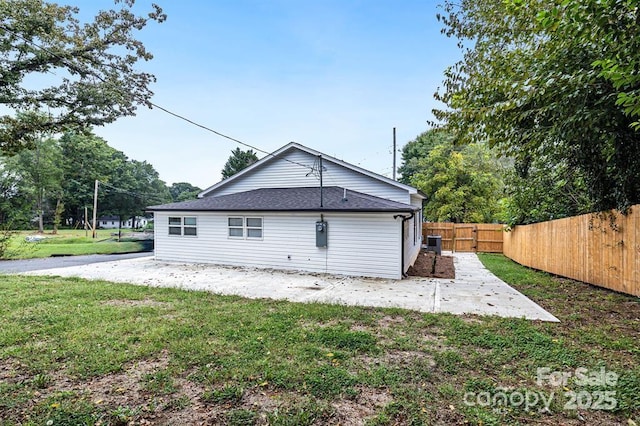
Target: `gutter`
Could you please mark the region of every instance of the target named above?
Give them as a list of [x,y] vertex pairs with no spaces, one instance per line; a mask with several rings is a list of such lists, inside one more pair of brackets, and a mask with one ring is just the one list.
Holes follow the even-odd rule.
[[393,219],[402,218],[401,229],[401,266],[400,264],[401,272],[401,277],[406,279],[407,275],[404,270],[405,251],[404,240],[405,235],[404,234],[404,224],[415,216],[415,211],[412,211],[410,215],[411,216],[395,215],[394,214]]
[[[297,209],[252,209],[239,207],[232,209],[218,209],[192,208],[186,207],[184,208],[161,208],[157,209],[151,208],[146,208],[145,212],[229,212],[239,212],[244,211],[249,212],[260,213],[275,212],[273,213],[290,212],[310,212],[357,213],[409,213],[413,214],[413,210],[409,209],[395,209],[391,208],[387,209],[381,208],[377,209],[337,208],[319,208]],[[397,215],[393,218],[397,216],[404,217],[401,215]]]

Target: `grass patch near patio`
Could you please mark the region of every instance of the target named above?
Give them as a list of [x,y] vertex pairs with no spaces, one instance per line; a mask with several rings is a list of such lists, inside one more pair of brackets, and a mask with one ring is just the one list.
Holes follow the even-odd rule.
[[[18,231],[12,237],[3,259],[19,259],[40,258],[56,256],[99,254],[112,254],[144,251],[145,247],[140,241],[127,241],[124,237],[120,243],[112,236],[113,230],[98,230],[95,240],[91,236],[91,232],[86,236],[85,230],[59,230],[57,234],[46,232],[42,234],[26,231]],[[37,242],[28,242],[24,239],[29,236],[40,236],[44,238]]]
[[[547,306],[561,320],[560,324],[504,318],[421,313],[399,309],[381,309],[249,299],[198,292],[52,277],[0,276],[0,290],[0,424],[138,424],[146,422],[170,424],[271,424],[275,425],[350,424],[388,425],[403,424],[506,424],[628,424],[628,419],[639,420],[640,369],[638,347],[640,308],[637,300],[573,282],[575,309],[558,302],[558,312]],[[603,367],[621,376],[615,388],[617,405],[613,410],[565,410],[565,390],[535,383],[538,367],[565,372],[581,367],[594,370]],[[567,284],[553,277],[523,269],[504,258],[492,257],[487,263],[501,274],[511,273],[522,291],[540,292],[542,300],[559,298]],[[474,396],[502,392],[512,395],[528,391],[555,395],[549,412],[540,412],[541,406],[482,406]],[[571,320],[567,317],[587,309],[609,311],[608,322]],[[600,389],[570,383],[568,389],[584,392]],[[623,302],[625,313],[617,315]],[[599,297],[589,301],[594,290]]]

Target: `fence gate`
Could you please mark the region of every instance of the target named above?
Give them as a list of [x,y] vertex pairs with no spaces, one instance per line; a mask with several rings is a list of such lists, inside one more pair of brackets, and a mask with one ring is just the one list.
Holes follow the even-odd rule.
[[454,230],[453,251],[458,252],[477,252],[477,226],[472,224],[467,225],[465,224],[454,224]]
[[440,235],[442,238],[442,250],[460,252],[486,252],[503,253],[503,235],[504,225],[500,224],[478,224],[442,223],[430,222],[428,223],[423,223],[423,239],[428,235]]

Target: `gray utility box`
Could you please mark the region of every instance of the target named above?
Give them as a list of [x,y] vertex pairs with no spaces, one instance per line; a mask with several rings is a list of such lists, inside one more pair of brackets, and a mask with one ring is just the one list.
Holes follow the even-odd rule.
[[317,221],[315,225],[316,233],[316,247],[326,248],[328,240],[328,223],[325,221]]
[[428,235],[430,236],[426,236],[426,244],[424,247],[425,250],[434,252],[438,255],[441,255],[442,248],[441,250],[442,237],[438,235]]

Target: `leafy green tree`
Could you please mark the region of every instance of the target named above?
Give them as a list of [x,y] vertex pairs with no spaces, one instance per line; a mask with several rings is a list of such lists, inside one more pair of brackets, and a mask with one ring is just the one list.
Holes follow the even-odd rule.
[[427,156],[418,160],[416,166],[417,170],[410,179],[410,184],[421,190],[427,197],[424,204],[424,219],[434,221],[469,222],[491,222],[504,220],[503,209],[503,185],[500,173],[501,164],[484,144],[471,144],[463,146],[455,146],[451,141],[444,138],[442,142],[434,146]]
[[202,191],[199,187],[193,186],[192,184],[185,182],[177,182],[179,183],[174,183],[169,187],[169,191],[173,202],[185,201],[189,200],[196,199],[198,194]]
[[108,214],[119,215],[122,219],[142,214],[146,206],[153,204],[162,204],[171,200],[171,196],[167,187],[151,164],[144,161],[131,160],[122,152],[110,147],[106,141],[92,134],[67,133],[59,140],[64,159],[63,166],[64,176],[63,183],[63,202],[76,223],[82,219],[85,207],[93,208],[94,182],[99,179],[98,206],[99,215]]
[[[512,157],[517,164],[535,163],[545,169],[541,159],[545,159],[547,172],[554,174],[553,165],[563,165],[582,180],[580,184],[566,179],[564,192],[584,191],[584,195],[576,196],[574,201],[581,204],[586,197],[589,203],[575,205],[568,211],[579,211],[586,207],[599,210],[614,208],[623,210],[640,201],[640,133],[632,127],[634,110],[620,100],[636,93],[637,87],[628,74],[629,67],[637,69],[637,53],[619,60],[626,64],[620,84],[614,83],[614,75],[607,74],[608,59],[635,46],[638,39],[630,41],[627,35],[617,37],[614,23],[605,25],[597,23],[607,19],[599,16],[610,2],[606,1],[594,9],[595,1],[581,0],[559,3],[553,0],[510,0],[503,2],[484,0],[445,1],[442,19],[445,34],[457,38],[465,49],[463,59],[446,70],[443,90],[435,96],[449,107],[434,113],[459,142],[487,141],[503,154]],[[627,8],[634,0],[613,3],[623,4],[612,13],[630,13],[623,21],[622,28],[628,27],[637,18],[638,8]],[[563,24],[562,18],[549,19],[547,13],[563,15],[563,5],[573,4],[581,19]],[[563,31],[563,26],[582,26],[581,31]],[[595,24],[583,18],[592,14],[600,17]],[[593,29],[601,36],[587,36]]]
[[32,217],[33,205],[30,189],[15,165],[15,158],[0,157],[0,229],[17,229],[27,227]]
[[412,176],[420,170],[419,164],[422,159],[427,157],[433,148],[440,144],[451,140],[451,136],[442,131],[433,129],[422,133],[413,140],[408,142],[402,149],[401,164],[397,171],[401,174],[399,181],[405,184],[410,184]]
[[[133,115],[140,104],[149,106],[152,93],[148,87],[156,80],[152,74],[137,71],[135,67],[139,60],[149,61],[153,57],[134,36],[134,32],[143,29],[149,21],[163,22],[166,17],[157,5],[147,16],[136,16],[131,9],[135,0],[115,1],[122,6],[117,10],[106,10],[99,12],[92,22],[82,23],[77,17],[79,8],[38,0],[0,0],[0,72],[2,76],[0,87],[0,105],[19,114],[0,116],[0,151],[15,151],[31,144],[43,133],[49,134],[113,122],[119,117]],[[51,74],[57,76],[58,83],[36,87],[30,84],[36,78],[49,83]],[[39,113],[47,110],[46,116]]]
[[537,17],[545,29],[563,36],[579,39],[582,44],[590,44],[606,47],[592,64],[595,68],[600,70],[600,76],[611,82],[617,92],[616,104],[622,107],[627,115],[636,120],[631,124],[636,130],[640,130],[640,69],[640,63],[637,58],[640,51],[639,0],[584,0],[582,1],[566,1],[540,11]]
[[558,163],[550,161],[543,156],[538,156],[526,165],[517,163],[513,170],[506,173],[505,178],[505,191],[508,196],[506,204],[506,215],[505,222],[511,225],[533,223],[582,214],[592,211],[585,187],[585,180],[576,169],[568,166],[566,161]]
[[[123,168],[122,164],[125,160],[124,155],[119,155],[117,151],[108,145],[106,141],[92,134],[69,133],[63,135],[59,141],[64,160],[63,165],[63,200],[68,214],[75,223],[82,221],[85,207],[93,208],[94,184],[95,180],[110,182],[113,173]],[[104,191],[99,191],[98,204],[103,205],[108,194]]]
[[122,160],[118,165],[116,170],[103,185],[103,191],[106,192],[105,199],[100,208],[101,214],[111,214],[119,216],[121,221],[130,218],[134,219],[135,217],[143,214],[145,207],[154,204],[163,204],[171,201],[171,196],[168,189],[163,181],[159,179],[159,175],[152,165],[145,161],[130,160],[119,151],[117,155]]
[[222,178],[226,179],[232,176],[247,167],[259,160],[258,159],[256,153],[251,149],[244,151],[239,148],[234,149],[231,155],[225,164],[222,173]]
[[13,162],[25,183],[30,188],[30,192],[34,205],[34,212],[38,219],[38,232],[44,232],[44,219],[45,213],[54,213],[56,206],[60,208],[62,193],[62,153],[60,147],[54,138],[36,140],[32,149],[22,151],[16,155]]

